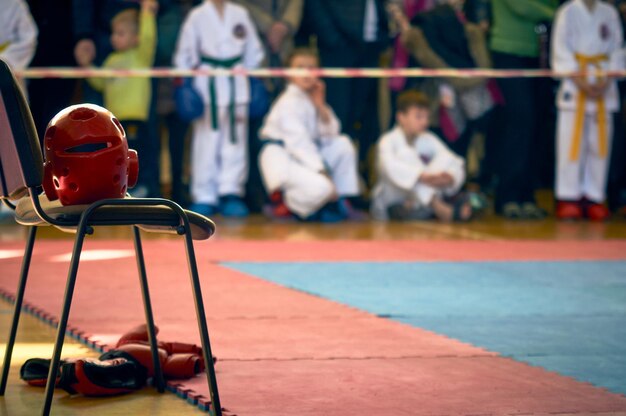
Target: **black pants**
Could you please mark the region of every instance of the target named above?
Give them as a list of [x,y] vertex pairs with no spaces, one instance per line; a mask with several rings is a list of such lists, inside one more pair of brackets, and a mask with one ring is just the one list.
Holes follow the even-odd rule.
[[[181,120],[175,112],[160,117],[160,127],[166,128],[168,133],[168,145],[171,173],[171,199],[183,206],[188,205],[188,184],[184,181],[185,175],[184,168],[186,164],[184,159],[185,157],[185,148],[187,140],[187,133],[189,129],[189,123]],[[157,151],[158,156],[161,153]]]
[[[378,139],[380,132],[378,117],[378,83],[376,78],[355,78],[351,79],[335,78],[325,79],[327,100],[341,122],[343,131],[359,144],[359,159],[361,166],[361,172],[364,173],[368,160],[369,151]],[[379,46],[367,44],[359,47],[331,49],[327,48],[320,48],[321,63],[323,67],[377,68],[379,64]]]
[[120,120],[121,123],[125,131],[129,148],[137,151],[139,163],[139,172],[138,181],[136,186],[143,186],[148,187],[150,176],[155,168],[149,165],[155,162],[144,156],[149,145],[149,141],[150,137],[148,131],[148,125],[145,121],[131,120]]
[[76,84],[76,80],[72,79],[33,79],[28,82],[29,103],[33,117],[40,140],[43,140],[46,128],[51,119],[60,111],[69,105],[75,90]]
[[[614,132],[610,160],[607,188],[607,200],[610,208],[614,210],[621,207],[626,206],[626,134],[624,114],[623,110],[614,115]],[[622,105],[626,105],[624,102]]]
[[[495,109],[494,119],[496,124],[494,133],[490,139],[496,141],[493,145],[493,160],[498,182],[496,193],[496,210],[500,211],[504,204],[511,202],[522,203],[535,201],[534,194],[537,182],[537,159],[546,156],[534,151],[537,147],[538,116],[537,111],[537,84],[535,79],[529,78],[505,78],[497,81],[505,100],[505,105]],[[494,67],[500,69],[532,69],[538,67],[538,59],[494,52],[492,54]]]
[[246,183],[246,190],[245,201],[251,212],[257,213],[262,212],[263,205],[267,202],[267,196],[260,171],[258,160],[260,152],[263,146],[263,142],[258,138],[258,132],[262,126],[263,122],[263,117],[249,118],[248,123],[249,132],[248,141],[249,145],[248,149],[249,159],[249,172],[248,179]]

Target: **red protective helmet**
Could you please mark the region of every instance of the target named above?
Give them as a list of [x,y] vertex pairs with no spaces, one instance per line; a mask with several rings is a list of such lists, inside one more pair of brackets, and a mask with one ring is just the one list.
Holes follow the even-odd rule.
[[127,190],[136,184],[138,176],[138,159],[136,151],[129,149],[123,127],[111,112],[99,106],[90,104],[81,104],[66,108],[57,114],[49,123],[44,137],[45,157],[43,188],[49,200],[60,200],[63,205],[89,204],[101,199],[110,198],[123,198]]

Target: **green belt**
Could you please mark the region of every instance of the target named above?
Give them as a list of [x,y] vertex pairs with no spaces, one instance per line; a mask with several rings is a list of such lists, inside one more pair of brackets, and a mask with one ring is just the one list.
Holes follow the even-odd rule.
[[[211,122],[213,130],[218,130],[218,116],[215,80],[215,76],[208,76],[208,84],[210,99]],[[235,102],[236,98],[235,93],[235,79],[233,75],[229,76],[230,88],[230,101],[229,105],[230,115],[231,143],[236,143],[235,118],[236,120],[235,107]],[[227,59],[218,59],[206,56],[201,56],[201,62],[217,68],[223,68],[230,69],[242,61],[242,55]]]

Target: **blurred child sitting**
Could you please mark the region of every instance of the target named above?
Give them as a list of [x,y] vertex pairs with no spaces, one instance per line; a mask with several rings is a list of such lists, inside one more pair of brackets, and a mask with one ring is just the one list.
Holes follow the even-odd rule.
[[[265,142],[259,157],[260,168],[266,189],[275,205],[273,215],[280,217],[293,213],[302,219],[310,219],[325,222],[334,222],[356,215],[346,198],[359,195],[356,154],[353,144],[347,136],[341,134],[340,122],[326,101],[325,83],[315,76],[290,77],[288,86],[273,105],[260,131],[260,137]],[[315,51],[303,47],[293,51],[287,63],[289,68],[315,69],[319,67],[319,58]]]
[[[158,4],[155,0],[142,0],[140,12],[134,9],[127,9],[117,14],[111,21],[112,34],[110,39],[114,50],[104,61],[102,67],[108,69],[133,69],[150,68],[153,63],[156,45],[156,15]],[[125,131],[130,147],[137,150],[141,159],[142,149],[146,147],[146,141],[149,140],[147,122],[152,91],[149,78],[127,77],[117,78],[89,78],[88,82],[95,89],[103,92],[104,106],[112,112],[120,121]],[[140,171],[138,184],[132,195],[139,197],[147,197],[150,192],[145,184],[147,180]],[[78,62],[83,66],[92,64],[92,62]]]
[[464,198],[448,199],[455,196],[464,183],[465,177],[465,164],[463,159],[451,151],[446,146],[436,135],[429,131],[430,103],[425,95],[416,91],[406,91],[398,96],[396,115],[397,126],[381,137],[377,146],[377,167],[378,179],[372,193],[372,214],[376,219],[409,220],[429,219],[434,216],[444,222],[469,220],[473,212],[470,203]]

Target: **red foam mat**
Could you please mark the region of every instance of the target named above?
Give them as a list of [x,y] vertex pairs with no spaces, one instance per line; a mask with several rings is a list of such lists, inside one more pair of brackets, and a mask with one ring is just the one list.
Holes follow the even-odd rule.
[[[601,390],[509,359],[497,357],[481,357],[467,358],[452,357],[431,359],[341,360],[337,361],[225,362],[220,365],[218,375],[224,403],[237,403],[236,412],[239,416],[280,414],[285,415],[408,415],[499,415],[549,413],[617,412],[625,410],[626,397],[609,394]],[[245,390],[256,394],[241,394]]]
[[[373,241],[251,241],[216,240],[196,243],[196,250],[199,258],[205,261],[394,261],[517,261],[593,260],[620,260],[626,258],[626,240],[569,241],[523,240],[477,241],[442,241],[438,240],[396,241],[377,240]],[[36,244],[38,253],[51,255],[71,252],[72,245],[69,240],[55,241],[47,240]],[[133,248],[129,241],[96,241],[87,243],[90,248],[106,249]],[[168,248],[179,253],[181,243],[173,240],[159,240],[159,251]],[[13,243],[0,243],[0,249],[23,249],[23,244]]]
[[[506,249],[508,243],[458,243],[435,246],[430,242],[362,242],[296,243],[274,242],[218,242],[196,245],[214,354],[218,356],[218,378],[224,406],[233,413],[243,415],[305,415],[309,414],[346,415],[365,413],[402,415],[451,414],[498,414],[626,411],[626,398],[543,370],[496,356],[492,353],[430,332],[373,316],[361,311],[273,284],[214,264],[218,260],[310,260],[444,260],[440,254],[445,247],[449,260],[479,260],[486,255],[491,260],[524,259],[594,258],[623,259],[626,246],[623,242],[571,243],[514,243]],[[132,257],[105,261],[86,261],[81,263],[70,321],[72,333],[98,348],[105,348],[117,339],[122,332],[142,321],[143,314],[135,262]],[[199,342],[182,243],[157,240],[144,243],[156,322],[161,327],[160,339]],[[71,251],[69,242],[44,241],[36,245],[26,299],[35,315],[53,321],[59,314],[68,263],[55,261],[53,256]],[[208,393],[204,376],[172,387],[202,408],[206,405]],[[15,291],[21,258],[0,259],[0,287],[6,295]],[[89,241],[84,250],[133,249],[129,242]],[[0,245],[0,250],[19,247],[12,245]]]
[[521,241],[322,241],[307,242],[237,241],[220,241],[205,245],[208,251],[204,253],[208,258],[218,261],[466,261],[563,260],[613,260],[626,258],[626,241],[622,240],[606,241],[534,241],[525,240]]

